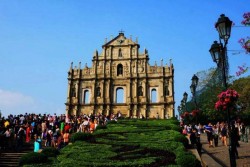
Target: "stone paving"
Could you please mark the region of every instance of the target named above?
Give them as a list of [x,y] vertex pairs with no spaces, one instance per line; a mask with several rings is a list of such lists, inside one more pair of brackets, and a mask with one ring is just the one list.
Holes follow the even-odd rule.
[[[207,140],[206,134],[202,134],[201,136],[201,140],[203,152],[201,156],[201,159],[205,161],[208,161],[204,163],[209,167],[216,166],[230,167],[229,151],[227,146],[222,145],[222,143],[219,139],[218,146],[219,147],[215,147],[209,148],[209,146]],[[240,140],[240,147],[237,147],[238,151],[239,159],[236,160],[236,163],[237,167],[250,167],[250,143],[242,142]],[[207,155],[211,156],[211,160],[206,158],[205,157]],[[203,154],[204,154],[204,160],[203,158]],[[217,164],[217,165],[214,164],[218,163]]]

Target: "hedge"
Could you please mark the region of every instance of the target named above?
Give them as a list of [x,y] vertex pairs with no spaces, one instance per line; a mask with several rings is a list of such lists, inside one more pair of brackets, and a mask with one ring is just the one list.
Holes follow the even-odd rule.
[[[117,166],[172,166],[188,166],[199,166],[199,163],[195,156],[188,152],[187,152],[185,148],[188,144],[187,138],[180,133],[180,129],[178,121],[174,119],[166,120],[149,120],[127,119],[123,119],[121,120],[109,122],[106,126],[100,127],[93,133],[78,133],[72,134],[70,141],[74,143],[70,144],[60,150],[60,154],[56,156],[56,160],[51,163],[52,166],[100,166],[104,167]],[[48,157],[50,154],[46,153]]]
[[21,166],[25,164],[37,164],[46,162],[48,159],[48,157],[44,154],[42,153],[32,152],[30,153],[25,154],[20,158],[19,162],[19,166]]

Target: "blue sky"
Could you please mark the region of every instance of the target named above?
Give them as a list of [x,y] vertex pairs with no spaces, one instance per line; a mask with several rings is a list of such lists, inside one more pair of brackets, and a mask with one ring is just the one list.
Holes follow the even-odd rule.
[[[190,94],[189,88],[193,74],[215,66],[208,51],[214,40],[218,40],[218,34],[214,25],[222,12],[231,19],[236,25],[240,25],[243,13],[250,11],[247,0],[236,1],[232,0],[202,0],[126,0],[122,1],[112,0],[70,0],[22,0],[1,0],[0,7],[0,109],[4,116],[11,114],[19,114],[27,112],[38,113],[65,113],[65,107],[67,87],[67,74],[71,61],[76,65],[81,61],[83,65],[87,63],[90,67],[93,54],[96,49],[101,52],[105,39],[117,36],[121,29],[125,32],[125,36],[134,38],[138,37],[141,52],[147,47],[150,58],[150,64],[153,65],[156,61],[159,65],[162,58],[166,64],[171,58],[175,68],[175,94],[176,108],[179,104],[185,91]],[[250,28],[234,27],[228,46],[228,50],[241,50],[238,40],[242,37],[250,36]],[[243,53],[237,54],[229,51],[230,74],[234,75],[237,70],[237,66],[245,63],[250,67],[250,56]]]

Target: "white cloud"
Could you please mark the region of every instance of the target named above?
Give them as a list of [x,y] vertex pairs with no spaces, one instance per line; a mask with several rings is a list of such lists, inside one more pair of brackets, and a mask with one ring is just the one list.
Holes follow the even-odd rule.
[[28,113],[43,114],[52,114],[56,113],[57,115],[64,114],[65,114],[65,107],[63,103],[58,106],[52,101],[46,102],[48,101],[44,101],[44,99],[40,99],[40,100],[31,96],[26,95],[19,92],[16,92],[5,90],[0,89],[0,108],[2,115],[2,116],[6,117],[11,114],[16,115]]
[[35,107],[36,109],[35,101],[32,97],[25,95],[21,93],[17,92],[8,91],[0,89],[0,109],[2,113],[2,115],[6,117],[7,115],[11,114],[15,115],[19,114],[23,114],[26,112],[31,112]]

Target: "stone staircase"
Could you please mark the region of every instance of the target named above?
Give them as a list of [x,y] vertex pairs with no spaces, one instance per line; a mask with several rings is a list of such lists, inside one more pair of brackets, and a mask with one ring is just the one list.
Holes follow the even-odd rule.
[[30,152],[33,152],[33,148],[34,148],[32,141],[31,143],[24,143],[23,147],[22,147],[21,151],[18,151],[18,152],[13,149],[1,149],[0,152],[0,167],[15,167],[19,166],[19,160],[21,157],[23,155]]

